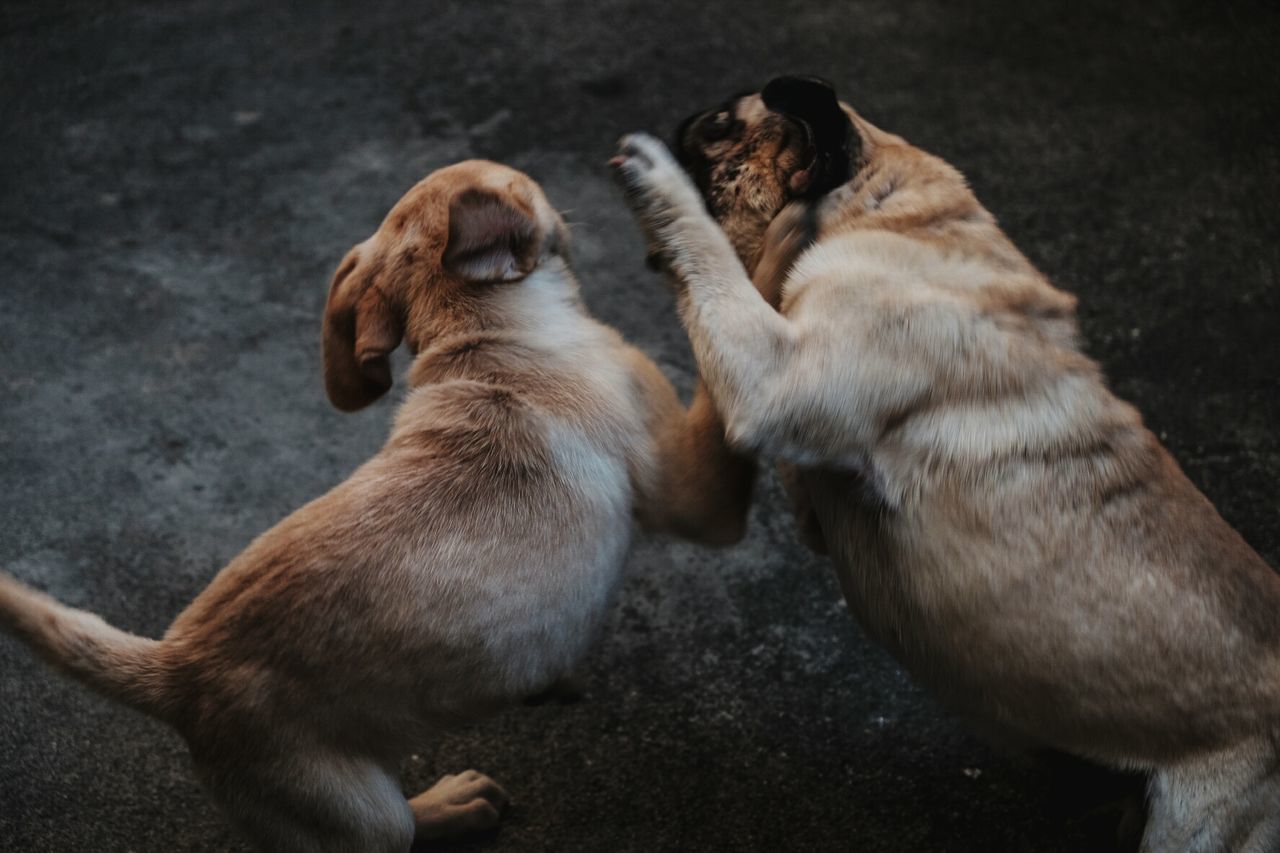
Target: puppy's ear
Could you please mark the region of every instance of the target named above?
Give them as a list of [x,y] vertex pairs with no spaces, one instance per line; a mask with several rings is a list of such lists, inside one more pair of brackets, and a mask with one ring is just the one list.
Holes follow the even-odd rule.
[[332,404],[341,411],[354,411],[366,406],[384,394],[392,385],[389,355],[399,344],[403,335],[402,314],[376,285],[381,265],[363,243],[349,252],[339,267],[331,285],[323,321],[323,361],[326,392]]
[[537,225],[531,213],[514,198],[483,189],[468,189],[454,197],[449,209],[449,238],[442,260],[445,269],[470,282],[511,282],[520,280],[532,272],[537,263],[540,243]]
[[783,76],[770,81],[760,93],[766,107],[785,116],[802,125],[808,134],[814,153],[811,163],[791,177],[791,189],[798,196],[811,198],[823,195],[851,178],[860,153],[861,141],[848,116],[841,107],[831,84],[821,78],[808,76]]

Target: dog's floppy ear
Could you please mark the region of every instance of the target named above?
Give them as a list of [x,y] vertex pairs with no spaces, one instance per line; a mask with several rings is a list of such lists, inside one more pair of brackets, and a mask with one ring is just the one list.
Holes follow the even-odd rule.
[[810,165],[791,178],[791,190],[804,197],[818,197],[850,180],[860,152],[861,141],[848,116],[841,107],[831,84],[821,78],[809,76],[782,76],[770,81],[760,93],[766,107],[802,124],[808,132],[815,155]]
[[331,285],[323,321],[323,361],[326,392],[332,404],[341,411],[354,411],[366,406],[384,394],[392,385],[389,355],[399,344],[403,335],[403,322],[398,309],[376,285],[381,265],[365,243],[349,252],[339,267]]
[[539,249],[538,227],[531,213],[515,199],[487,189],[468,189],[458,194],[449,206],[449,236],[443,259],[444,268],[470,282],[516,282],[528,275],[537,264]]

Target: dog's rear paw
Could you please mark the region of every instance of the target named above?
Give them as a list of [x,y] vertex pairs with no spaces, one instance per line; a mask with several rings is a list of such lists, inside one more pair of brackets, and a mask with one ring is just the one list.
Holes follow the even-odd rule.
[[497,825],[502,811],[509,802],[509,797],[502,787],[491,778],[474,770],[468,770],[461,773],[446,775],[428,790],[409,800],[415,821],[417,838],[437,838],[490,829]]

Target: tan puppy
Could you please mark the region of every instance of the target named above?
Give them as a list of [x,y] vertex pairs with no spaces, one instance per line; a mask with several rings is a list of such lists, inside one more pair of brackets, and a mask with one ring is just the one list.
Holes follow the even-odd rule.
[[[1053,287],[1008,240],[953,167],[864,121],[814,78],[783,78],[686,122],[677,139],[694,184],[658,140],[640,134],[624,139],[614,163],[650,240],[678,281],[681,312],[703,375],[735,446],[791,463],[806,528],[831,550],[849,606],[870,633],[949,703],[988,726],[1020,739],[1151,773],[1145,851],[1280,851],[1280,579],[1224,522],[1128,405],[1110,393],[1096,364],[1080,352],[1073,297]],[[813,201],[812,222],[787,203]]]
[[403,339],[415,354],[408,393],[385,447],[344,482],[259,537],[180,615],[160,642],[126,634],[0,574],[0,623],[57,666],[110,696],[172,723],[188,740],[198,774],[242,831],[264,851],[406,852],[414,839],[492,826],[506,797],[495,783],[474,771],[449,777],[406,803],[396,779],[398,762],[434,730],[544,690],[569,674],[595,635],[619,580],[634,516],[651,529],[670,529],[717,544],[741,537],[752,465],[728,452],[705,394],[687,412],[654,364],[586,313],[567,263],[567,229],[533,180],[494,163],[470,161],[437,171],[408,192],[372,237],[350,250],[332,282],[324,324],[325,379],[331,400],[343,410],[367,405],[391,385],[388,355]]

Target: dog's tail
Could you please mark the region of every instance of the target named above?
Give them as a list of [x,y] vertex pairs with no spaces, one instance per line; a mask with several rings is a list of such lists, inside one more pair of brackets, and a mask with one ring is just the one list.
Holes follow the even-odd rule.
[[0,628],[23,640],[48,662],[103,694],[150,715],[166,719],[170,709],[167,673],[160,652],[162,643],[116,629],[91,613],[64,606],[48,596],[31,588],[0,570]]

